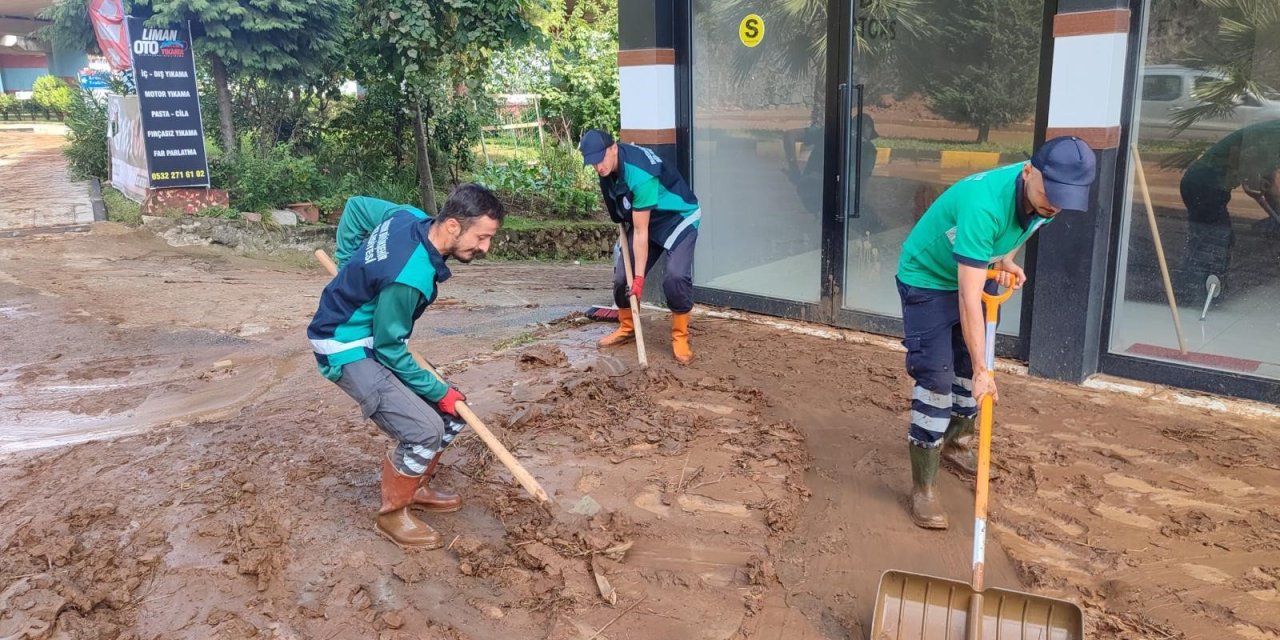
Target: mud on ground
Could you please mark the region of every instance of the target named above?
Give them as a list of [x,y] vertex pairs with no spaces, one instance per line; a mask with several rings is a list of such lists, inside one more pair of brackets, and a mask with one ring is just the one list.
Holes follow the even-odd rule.
[[[189,249],[166,251],[131,236],[124,240],[70,239],[35,248],[7,244],[0,287],[11,302],[0,335],[22,359],[0,367],[6,425],[81,401],[70,415],[134,416],[148,399],[193,393],[217,399],[218,411],[175,419],[133,435],[5,456],[0,478],[0,637],[56,638],[866,638],[879,572],[893,568],[967,579],[973,494],[968,484],[945,474],[940,488],[953,523],[950,532],[918,531],[904,516],[907,475],[904,435],[909,389],[898,354],[874,347],[781,333],[766,327],[699,317],[692,330],[698,360],[688,368],[671,363],[662,315],[647,314],[651,369],[638,372],[630,347],[598,355],[590,344],[610,327],[564,324],[527,334],[521,324],[500,321],[553,299],[571,301],[584,277],[608,275],[530,271],[519,266],[459,268],[461,297],[426,314],[415,343],[467,392],[478,412],[555,497],[559,508],[548,511],[530,501],[474,436],[464,435],[447,453],[440,483],[459,489],[468,504],[461,512],[427,518],[448,540],[447,550],[406,553],[372,532],[379,460],[388,443],[339,390],[319,378],[300,333],[325,275]],[[1280,636],[1280,471],[1271,423],[1003,375],[994,458],[1005,474],[993,486],[988,583],[1079,601],[1092,638],[1272,638]],[[83,275],[79,279],[54,277],[73,259]],[[206,280],[203,289],[164,284],[164,280]],[[492,353],[492,345],[537,342]]]

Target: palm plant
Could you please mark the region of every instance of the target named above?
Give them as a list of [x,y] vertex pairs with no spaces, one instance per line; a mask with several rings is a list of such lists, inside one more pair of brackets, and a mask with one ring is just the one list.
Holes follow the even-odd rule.
[[[785,34],[781,47],[738,47],[734,62],[734,82],[742,82],[763,65],[779,69],[792,78],[813,75],[813,100],[814,118],[820,118],[824,102],[826,79],[825,74],[815,72],[826,67],[828,10],[831,0],[781,0],[767,18],[766,33]],[[932,31],[922,7],[924,0],[859,0],[856,18],[863,24],[894,25],[898,36],[925,37]],[[854,47],[860,62],[865,64],[894,55],[892,40],[867,38],[863,29],[854,29]],[[723,28],[728,32],[736,32],[738,21],[760,5],[753,0],[733,0],[722,5]],[[813,39],[804,38],[804,34],[815,34]]]
[[1210,71],[1210,77],[1197,84],[1191,95],[1199,103],[1177,113],[1172,120],[1178,134],[1201,119],[1229,116],[1245,97],[1270,95],[1280,83],[1280,3],[1275,0],[1200,0],[1203,4],[1220,12],[1216,42],[1187,58],[1184,65]]

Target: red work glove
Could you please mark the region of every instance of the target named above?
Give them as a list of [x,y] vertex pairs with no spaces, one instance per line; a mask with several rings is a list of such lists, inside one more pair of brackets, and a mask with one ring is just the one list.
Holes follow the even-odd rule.
[[630,295],[640,297],[642,294],[644,282],[644,276],[640,275],[636,275],[631,284]]
[[453,387],[449,387],[445,395],[441,400],[436,403],[441,412],[454,417],[459,417],[455,403],[466,400],[465,396],[457,389]]

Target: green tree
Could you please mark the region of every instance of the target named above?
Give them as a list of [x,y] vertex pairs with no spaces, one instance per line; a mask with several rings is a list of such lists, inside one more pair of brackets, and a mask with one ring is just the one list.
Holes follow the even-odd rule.
[[616,0],[579,0],[570,4],[564,0],[556,0],[551,12],[554,17],[544,28],[548,38],[546,82],[537,91],[545,97],[546,115],[561,118],[566,138],[575,139],[584,129],[597,128],[616,132],[620,126],[620,97],[617,68],[618,36],[618,12]]
[[360,5],[356,13],[353,65],[360,66],[369,81],[389,82],[402,88],[415,112],[415,134],[418,150],[419,174],[424,210],[436,212],[434,188],[428,149],[428,132],[433,103],[461,96],[466,85],[476,85],[487,69],[489,61],[497,50],[520,46],[536,35],[530,19],[546,6],[544,0],[370,0]]
[[32,95],[32,100],[44,109],[62,114],[67,113],[74,98],[73,90],[62,79],[49,75],[38,77],[33,84]]
[[[36,39],[70,49],[96,55],[101,55],[101,50],[98,45],[88,14],[88,0],[59,0],[39,13],[39,17],[48,23],[32,34]],[[131,5],[130,0],[125,0],[123,4],[127,14]]]
[[945,21],[948,25],[941,37],[951,55],[941,55],[929,65],[925,80],[925,89],[932,110],[949,120],[978,128],[977,143],[987,142],[991,128],[1020,122],[1032,114],[1035,107],[1039,47],[1043,6],[1029,0],[973,0],[952,5],[955,14]]
[[135,0],[135,14],[149,14],[148,26],[176,26],[191,21],[197,56],[207,58],[216,90],[222,143],[230,154],[238,148],[233,118],[231,77],[256,77],[270,80],[278,87],[308,83],[317,76],[323,77],[332,73],[332,61],[340,56],[339,46],[350,23],[351,0],[257,0],[250,2],[235,0]]

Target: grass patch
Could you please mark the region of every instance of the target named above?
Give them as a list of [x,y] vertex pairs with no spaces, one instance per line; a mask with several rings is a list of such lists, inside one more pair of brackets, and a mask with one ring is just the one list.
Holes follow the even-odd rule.
[[502,351],[535,343],[541,338],[535,331],[527,331],[516,335],[496,342],[493,347],[493,351]]
[[136,227],[142,223],[142,217],[140,211],[140,204],[136,203],[114,188],[103,185],[102,194],[108,220]]
[[484,147],[476,146],[473,150],[474,155],[480,162],[484,161],[486,149],[490,164],[502,164],[509,160],[516,159],[531,162],[537,161],[539,157],[539,147],[536,141],[531,145],[523,144],[518,147],[508,143],[497,142],[487,139]]
[[910,150],[937,151],[947,150],[1008,153],[1013,154],[1022,153],[1029,156],[1031,152],[1031,134],[1028,133],[1025,142],[990,141],[982,143],[948,140],[880,137],[873,141],[878,148],[886,148]]

